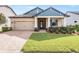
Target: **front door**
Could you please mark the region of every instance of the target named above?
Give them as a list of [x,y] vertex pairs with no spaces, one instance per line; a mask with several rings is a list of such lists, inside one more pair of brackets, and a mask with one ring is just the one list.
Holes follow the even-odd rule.
[[38,18],[38,29],[46,29],[46,18]]

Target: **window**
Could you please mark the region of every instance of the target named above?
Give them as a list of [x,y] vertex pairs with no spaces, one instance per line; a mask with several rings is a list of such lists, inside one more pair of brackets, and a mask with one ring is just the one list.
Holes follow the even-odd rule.
[[77,21],[74,21],[74,23],[77,23]]
[[50,23],[51,27],[57,26],[57,19],[51,18]]

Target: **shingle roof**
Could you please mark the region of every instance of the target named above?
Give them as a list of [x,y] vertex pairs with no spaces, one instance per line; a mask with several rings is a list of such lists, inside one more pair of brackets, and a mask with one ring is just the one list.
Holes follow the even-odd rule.
[[35,15],[43,11],[44,10],[38,7],[35,8],[23,14],[23,16],[29,16],[30,17]]
[[45,10],[35,15],[36,16],[63,16],[67,15],[51,7],[50,7]]
[[79,11],[67,11],[67,13],[73,13],[79,15]]
[[6,7],[12,10],[12,11],[16,16],[16,14],[12,8],[10,6],[6,5],[0,5],[0,7]]

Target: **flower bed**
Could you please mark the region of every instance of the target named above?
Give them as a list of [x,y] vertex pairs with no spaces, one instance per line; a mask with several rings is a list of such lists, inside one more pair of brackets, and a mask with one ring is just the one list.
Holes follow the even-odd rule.
[[59,34],[59,33],[66,34],[70,34],[75,32],[75,28],[73,27],[50,27],[49,30],[49,32]]

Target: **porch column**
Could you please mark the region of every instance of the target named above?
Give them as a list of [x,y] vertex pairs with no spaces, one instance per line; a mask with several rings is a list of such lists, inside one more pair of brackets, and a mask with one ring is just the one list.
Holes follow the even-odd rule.
[[63,26],[66,27],[66,18],[64,18],[63,21]]
[[39,27],[37,25],[37,17],[35,17],[35,28]]
[[48,29],[50,26],[50,17],[48,17]]

